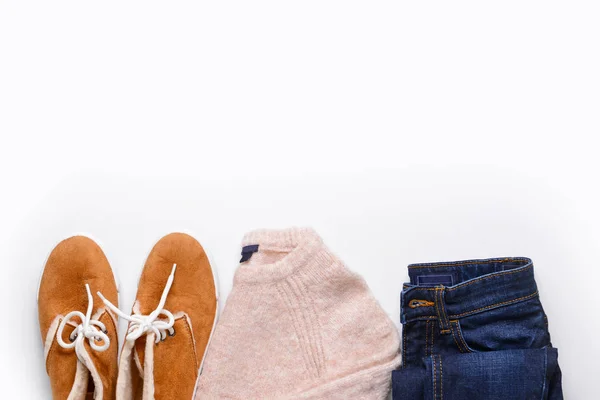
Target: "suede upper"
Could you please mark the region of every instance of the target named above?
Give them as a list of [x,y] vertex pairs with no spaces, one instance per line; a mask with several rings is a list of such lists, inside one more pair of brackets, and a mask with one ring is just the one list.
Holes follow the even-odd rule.
[[192,397],[198,373],[214,324],[217,308],[217,297],[212,270],[206,254],[200,243],[190,236],[182,233],[172,233],[161,239],[154,247],[149,255],[139,281],[135,304],[133,308],[134,314],[148,315],[156,309],[174,264],[176,264],[176,273],[164,307],[175,316],[174,328],[176,333],[155,345],[154,341],[155,337],[153,333],[139,338],[133,343],[127,340],[124,345],[120,363],[118,399],[137,399],[141,393],[143,399],[187,399]]
[[[118,304],[118,291],[112,270],[103,252],[93,240],[83,236],[74,236],[59,243],[49,256],[41,279],[38,296],[38,308],[41,336],[45,343],[46,368],[49,375],[54,399],[67,399],[71,393],[74,399],[85,399],[89,377],[100,380],[102,388],[96,388],[96,393],[102,393],[102,400],[114,400],[117,375],[118,342],[115,316],[105,309],[102,301],[95,293],[100,290],[113,304]],[[79,311],[85,314],[88,304],[88,299],[85,284],[89,284],[93,297],[94,306],[92,312],[92,318],[100,321],[105,325],[110,342],[109,348],[102,352],[92,349],[86,339],[84,346],[90,358],[85,363],[79,360],[74,349],[66,349],[60,346],[56,338],[57,329],[64,316],[73,311]],[[64,342],[69,343],[69,336],[75,327],[67,323],[63,332],[62,338]],[[77,324],[81,322],[76,317],[71,323]]]

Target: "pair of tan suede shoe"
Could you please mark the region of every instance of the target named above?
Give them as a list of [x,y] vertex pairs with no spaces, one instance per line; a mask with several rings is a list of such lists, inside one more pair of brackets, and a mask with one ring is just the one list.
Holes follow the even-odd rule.
[[[50,379],[54,399],[82,400],[143,399],[192,399],[205,354],[216,322],[218,305],[215,278],[208,258],[200,243],[187,234],[173,232],[156,243],[149,255],[138,282],[138,291],[131,315],[118,310],[118,289],[112,269],[101,248],[92,240],[84,236],[74,236],[59,243],[49,256],[40,283],[38,294],[39,322],[43,341],[46,367]],[[118,356],[118,318],[127,319],[129,323],[120,358]]]

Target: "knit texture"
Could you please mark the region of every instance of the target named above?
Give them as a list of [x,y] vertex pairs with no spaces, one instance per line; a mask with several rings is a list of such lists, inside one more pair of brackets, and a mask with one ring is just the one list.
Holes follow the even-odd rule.
[[327,249],[318,235],[312,229],[292,229],[281,231],[259,230],[244,236],[242,246],[258,244],[260,249],[247,262],[240,264],[234,278],[234,284],[210,345],[202,374],[199,379],[195,399],[384,399],[389,391],[391,371],[399,365],[399,336],[396,328],[371,294],[364,280],[358,275],[348,270],[340,260]]

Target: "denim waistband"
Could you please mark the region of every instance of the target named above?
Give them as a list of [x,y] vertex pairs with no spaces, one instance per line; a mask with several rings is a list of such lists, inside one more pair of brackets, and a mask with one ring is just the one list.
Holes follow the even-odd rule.
[[401,298],[401,320],[403,324],[410,321],[437,318],[445,320],[453,320],[484,311],[530,299],[538,295],[537,287],[534,279],[533,264],[529,258],[515,257],[513,258],[499,258],[450,262],[412,264],[408,266],[410,283],[404,283]]

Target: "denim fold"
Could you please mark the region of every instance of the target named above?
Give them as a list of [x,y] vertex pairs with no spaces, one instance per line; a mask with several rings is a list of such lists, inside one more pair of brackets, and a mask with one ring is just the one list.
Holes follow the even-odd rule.
[[552,347],[547,318],[540,301],[531,259],[522,257],[416,264],[408,265],[410,282],[404,284],[401,296],[401,321],[403,325],[402,352],[402,366],[392,374],[394,399],[415,400],[430,400],[477,399],[496,400],[563,399],[557,349]]

